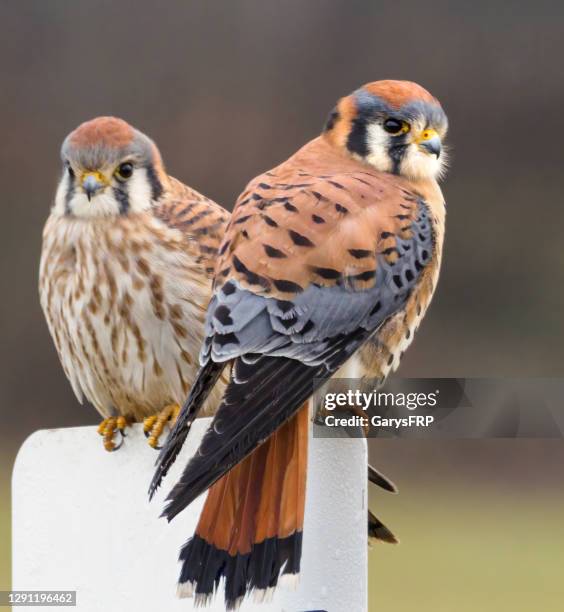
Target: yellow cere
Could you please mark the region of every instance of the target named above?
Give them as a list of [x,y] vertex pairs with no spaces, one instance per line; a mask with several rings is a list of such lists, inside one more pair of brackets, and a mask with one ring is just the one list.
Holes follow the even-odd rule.
[[97,171],[89,171],[91,172],[86,172],[82,175],[81,180],[82,184],[89,177],[91,176],[98,182],[104,185],[108,184],[107,183],[107,180],[103,174]]

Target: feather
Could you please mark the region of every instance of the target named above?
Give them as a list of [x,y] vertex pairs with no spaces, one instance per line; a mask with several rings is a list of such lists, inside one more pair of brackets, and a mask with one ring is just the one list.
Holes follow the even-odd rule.
[[399,543],[399,541],[393,533],[368,509],[368,528],[369,542],[380,541],[395,544]]
[[375,468],[368,463],[368,477],[369,481],[378,486],[389,492],[393,493],[397,493],[398,489],[394,482],[389,479]]

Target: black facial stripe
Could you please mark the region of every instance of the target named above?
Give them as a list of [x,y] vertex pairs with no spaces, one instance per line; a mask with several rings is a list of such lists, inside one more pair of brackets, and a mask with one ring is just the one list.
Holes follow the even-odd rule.
[[126,189],[125,185],[113,188],[113,192],[114,196],[119,203],[120,213],[121,215],[125,215],[129,210],[129,196]]
[[392,162],[392,173],[397,175],[400,171],[400,166],[407,149],[407,134],[403,134],[398,136],[389,136],[388,154]]
[[146,165],[146,170],[148,179],[151,186],[152,198],[154,200],[158,200],[162,196],[163,192],[163,187],[152,164]]
[[68,178],[67,183],[67,188],[65,196],[65,215],[71,215],[72,213],[70,203],[75,193],[76,185],[76,180],[74,176],[71,176],[69,172],[65,168],[65,174]]
[[357,154],[362,157],[365,157],[368,153],[368,149],[366,139],[367,118],[359,113],[359,115],[353,120],[352,127],[347,140],[347,147],[350,152]]
[[362,157],[366,157],[369,153],[366,140],[367,127],[369,123],[373,122],[380,116],[384,116],[388,109],[383,101],[363,90],[359,90],[356,94],[357,115],[353,121],[347,142],[347,148],[353,153],[355,153]]

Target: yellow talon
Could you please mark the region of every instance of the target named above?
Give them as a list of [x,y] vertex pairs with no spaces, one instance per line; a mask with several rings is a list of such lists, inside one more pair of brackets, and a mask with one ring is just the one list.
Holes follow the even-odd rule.
[[[129,422],[128,418],[124,416],[120,416],[116,417],[108,417],[103,420],[98,427],[98,434],[103,437],[103,444],[106,451],[111,452],[119,449],[123,443],[123,439],[125,436],[124,429],[128,426]],[[114,438],[116,431],[120,431],[121,437],[120,443],[116,445]]]
[[152,415],[150,416],[145,418],[143,422],[143,430],[146,436],[151,431],[157,419],[157,415]]
[[148,439],[148,445],[157,450],[159,447],[159,440],[167,424],[167,423],[174,424],[180,412],[180,406],[176,404],[171,404],[166,406],[158,413],[149,417],[144,420],[144,432]]
[[103,436],[105,432],[107,424],[107,423],[109,419],[104,419],[99,425],[97,431],[99,435]]

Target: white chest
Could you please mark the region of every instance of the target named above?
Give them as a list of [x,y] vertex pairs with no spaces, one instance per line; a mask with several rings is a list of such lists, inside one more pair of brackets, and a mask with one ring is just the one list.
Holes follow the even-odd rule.
[[59,218],[49,220],[45,232],[40,274],[40,292],[41,302],[64,369],[80,399],[83,394],[104,414],[129,411],[138,416],[150,414],[167,402],[183,400],[197,369],[197,352],[202,340],[202,320],[209,295],[208,283],[174,234],[163,235],[162,230],[133,220],[96,223]]

